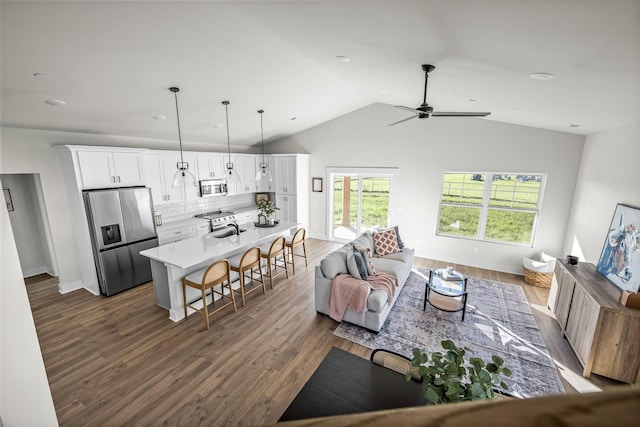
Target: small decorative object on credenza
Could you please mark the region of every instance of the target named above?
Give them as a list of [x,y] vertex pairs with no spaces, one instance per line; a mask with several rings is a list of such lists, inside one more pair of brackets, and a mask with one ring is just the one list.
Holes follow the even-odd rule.
[[566,263],[570,265],[577,265],[579,261],[579,257],[572,255],[567,255],[566,258]]
[[607,232],[601,256],[597,266],[597,271],[623,291],[628,291],[636,293],[640,290],[640,208],[618,203],[616,207],[611,223]]

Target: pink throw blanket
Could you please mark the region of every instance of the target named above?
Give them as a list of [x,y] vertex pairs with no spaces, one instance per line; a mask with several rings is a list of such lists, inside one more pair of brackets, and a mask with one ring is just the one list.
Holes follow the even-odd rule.
[[393,275],[383,272],[379,272],[374,275],[370,276],[368,282],[354,277],[348,274],[339,274],[332,281],[330,293],[330,317],[337,321],[342,321],[345,311],[364,312],[367,310],[367,300],[370,289],[382,290],[386,292],[388,297],[387,300],[391,304],[397,288],[397,280]]

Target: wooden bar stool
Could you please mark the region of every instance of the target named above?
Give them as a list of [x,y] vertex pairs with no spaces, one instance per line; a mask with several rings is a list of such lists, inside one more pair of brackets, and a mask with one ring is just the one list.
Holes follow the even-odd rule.
[[[262,271],[260,264],[261,258],[260,248],[256,246],[247,250],[244,254],[229,258],[231,272],[238,272],[240,283],[240,290],[242,301],[242,306],[245,307],[245,295],[250,293],[260,288],[266,293],[266,288]],[[247,290],[245,286],[254,281],[259,282],[262,286],[257,286]],[[249,283],[244,280],[248,279]]]
[[[205,320],[206,330],[209,330],[209,317],[215,313],[232,304],[235,312],[237,309],[231,283],[230,264],[228,260],[224,259],[215,262],[207,268],[199,270],[190,274],[182,279],[182,283],[184,310],[185,320],[187,317],[187,308],[190,308],[204,315]],[[202,309],[197,308],[192,305],[187,303],[186,290],[187,286],[200,290],[202,297]],[[217,294],[220,300],[228,299],[229,301],[214,310],[209,312],[206,298],[208,289],[212,298],[211,305],[215,302]],[[225,294],[225,288],[229,290]]]
[[[305,266],[308,266],[307,262],[307,258],[305,241],[306,231],[304,228],[300,228],[291,238],[287,240],[285,244],[292,267],[293,274],[295,274],[295,256],[303,257],[305,261]],[[303,254],[297,254],[294,249],[298,246],[302,246]]]
[[288,279],[288,268],[285,250],[285,238],[282,236],[277,238],[269,245],[264,245],[260,247],[261,254],[261,258],[266,261],[267,271],[266,276],[269,277],[271,289],[273,289],[273,279],[284,272]]

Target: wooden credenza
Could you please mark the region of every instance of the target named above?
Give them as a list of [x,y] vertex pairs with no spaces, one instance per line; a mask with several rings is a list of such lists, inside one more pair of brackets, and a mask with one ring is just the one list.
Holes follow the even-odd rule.
[[621,291],[614,285],[596,271],[595,265],[588,263],[580,263],[574,266],[560,260],[556,263],[555,276],[552,285],[558,287],[549,294],[555,301],[549,303],[564,334],[583,366],[583,376],[588,377],[593,373],[615,379],[627,383],[634,384],[640,382],[640,309],[627,308],[619,302]]

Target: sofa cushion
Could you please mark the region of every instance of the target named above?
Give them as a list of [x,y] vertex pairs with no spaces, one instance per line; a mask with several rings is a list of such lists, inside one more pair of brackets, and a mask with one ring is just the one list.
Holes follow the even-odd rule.
[[373,235],[376,253],[380,256],[384,256],[390,254],[399,252],[400,250],[398,243],[396,234],[395,229],[391,228],[380,232],[374,232]]
[[362,248],[368,248],[373,249],[373,240],[372,238],[370,239],[362,235],[357,238],[351,242],[354,245],[356,245]]
[[367,306],[368,310],[375,312],[381,312],[387,302],[388,298],[387,293],[382,290],[372,290],[369,295],[367,299]]
[[393,274],[397,278],[399,279],[406,267],[405,264],[396,260],[387,259],[378,257],[373,259],[373,263],[377,271],[382,272]]
[[351,245],[346,245],[341,248],[329,254],[321,261],[320,266],[325,278],[332,279],[339,274],[350,274],[347,265],[347,256]]
[[356,250],[360,251],[360,252],[363,256],[366,264],[367,270],[367,274],[370,275],[374,275],[375,273],[375,268],[373,267],[372,260],[372,251],[370,248],[366,247],[367,248],[357,245],[355,242],[353,245]]
[[368,276],[366,262],[361,252],[353,245],[347,257],[347,266],[349,270],[349,274],[354,277],[361,280],[368,281]]
[[414,257],[414,250],[410,248],[403,248],[400,252],[389,254],[378,258],[400,261],[404,263],[411,263]]

